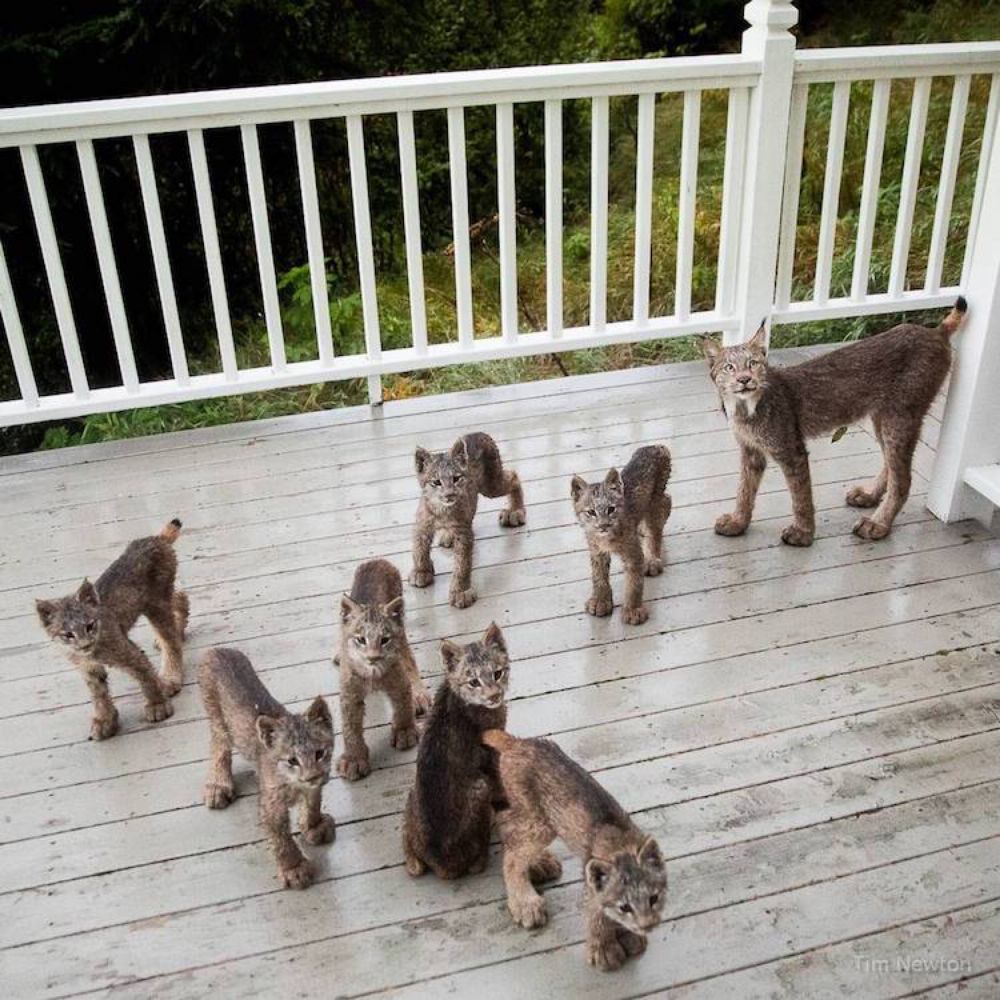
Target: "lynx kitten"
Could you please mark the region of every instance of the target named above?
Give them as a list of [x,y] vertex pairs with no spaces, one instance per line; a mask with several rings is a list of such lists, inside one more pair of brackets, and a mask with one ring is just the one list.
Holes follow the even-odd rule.
[[612,467],[602,483],[589,485],[580,476],[574,476],[571,483],[571,495],[576,516],[584,531],[590,552],[593,592],[584,609],[591,615],[606,616],[612,613],[613,601],[609,577],[611,553],[617,554],[624,564],[625,576],[624,621],[628,624],[643,624],[648,618],[648,611],[643,602],[643,575],[654,576],[662,573],[662,533],[672,508],[671,498],[665,491],[671,469],[670,453],[664,445],[651,445],[638,448],[621,473]]
[[212,809],[225,809],[236,797],[231,763],[233,749],[255,763],[258,775],[260,820],[276,857],[279,876],[286,888],[304,889],[313,882],[313,868],[294,841],[288,811],[298,804],[302,837],[310,844],[327,844],[335,838],[335,820],[322,811],[322,788],[329,780],[334,741],[332,715],[323,697],[317,697],[304,714],[291,714],[271,696],[258,677],[247,657],[236,649],[212,648],[205,653],[199,668],[199,684],[211,731],[210,770],[204,793],[205,804]]
[[431,453],[421,447],[416,450],[415,463],[421,494],[415,522],[413,547],[414,565],[408,581],[415,587],[424,587],[432,583],[435,573],[429,552],[436,532],[442,547],[454,547],[454,567],[449,596],[450,603],[457,608],[466,608],[476,601],[476,593],[470,582],[474,539],[473,522],[480,494],[490,498],[508,496],[508,506],[499,513],[499,524],[509,527],[524,525],[526,517],[522,489],[516,472],[505,470],[496,444],[488,434],[478,432],[468,434],[458,440],[449,452]]
[[547,921],[545,902],[532,883],[560,878],[561,863],[548,849],[552,841],[560,837],[584,864],[588,960],[605,971],[619,968],[629,957],[645,951],[647,932],[660,922],[668,883],[664,861],[656,841],[639,830],[616,800],[553,742],[543,739],[517,739],[498,729],[484,733],[483,741],[499,753],[498,776],[509,807],[496,814],[504,853],[503,867],[509,908],[515,921],[526,928],[542,927]]
[[350,595],[344,594],[341,601],[341,635],[339,652],[335,659],[340,671],[340,697],[343,731],[344,751],[338,762],[338,773],[352,781],[370,774],[369,752],[363,734],[365,700],[372,691],[384,691],[393,706],[391,740],[394,747],[403,751],[415,745],[418,738],[414,714],[423,714],[430,706],[430,697],[420,675],[405,633],[402,582],[398,570],[385,559],[366,561],[356,569]]
[[[182,646],[189,613],[188,600],[184,592],[175,589],[177,561],[173,545],[181,530],[181,521],[174,519],[156,536],[134,540],[94,583],[85,579],[74,595],[57,599],[36,601],[36,611],[49,637],[62,644],[69,659],[82,674],[91,694],[95,711],[89,737],[94,740],[108,739],[118,731],[119,717],[109,691],[106,667],[116,667],[138,681],[145,699],[145,717],[150,722],[163,721],[174,712],[169,698],[181,689],[183,682]],[[154,630],[163,655],[162,674],[158,674],[143,651],[127,635],[141,614],[146,616]]]
[[490,831],[497,789],[491,755],[480,742],[483,730],[505,725],[506,713],[505,697],[509,678],[508,654],[501,631],[494,622],[481,640],[462,647],[447,641],[441,646],[446,675],[437,693],[419,750],[415,783],[406,804],[403,837],[407,871],[416,877],[429,868],[441,878],[453,878],[485,869],[489,852]]

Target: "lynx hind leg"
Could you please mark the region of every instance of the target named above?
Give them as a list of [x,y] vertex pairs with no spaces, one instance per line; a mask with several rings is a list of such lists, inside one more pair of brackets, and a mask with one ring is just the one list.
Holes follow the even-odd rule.
[[482,444],[482,475],[480,483],[480,493],[489,498],[508,497],[508,505],[499,513],[499,523],[506,527],[516,527],[525,524],[526,516],[523,492],[520,480],[516,471],[504,469],[501,457],[495,444],[491,439]]
[[115,735],[119,727],[119,716],[111,698],[106,671],[102,666],[95,664],[82,670],[83,675],[92,699],[94,710],[91,724],[89,740],[102,741]]
[[427,866],[418,853],[416,845],[415,826],[417,822],[412,789],[407,800],[404,814],[402,834],[402,840],[406,871],[412,877],[419,877],[427,871]]
[[524,525],[526,521],[526,512],[523,491],[518,474],[513,471],[503,473],[504,479],[504,492],[508,497],[508,506],[499,512],[499,522],[501,526],[510,527],[516,527]]
[[174,616],[182,642],[186,637],[186,633],[190,615],[190,604],[188,596],[183,590],[178,590],[173,593],[172,602]]
[[224,809],[235,799],[235,788],[232,771],[232,747],[230,735],[223,721],[218,707],[213,697],[209,695],[203,695],[206,709],[209,717],[210,738],[209,770],[204,790],[204,802],[209,809]]
[[146,608],[146,616],[152,626],[162,653],[162,668],[159,677],[164,693],[169,697],[177,694],[183,686],[183,631],[179,624],[173,597],[168,605],[160,604]]
[[854,527],[854,534],[866,540],[878,540],[886,537],[890,532],[895,519],[909,495],[912,475],[912,458],[917,443],[921,421],[912,420],[891,422],[883,420],[880,427],[880,437],[885,458],[886,478],[886,489],[877,507],[870,517],[862,517]]
[[643,523],[644,572],[646,576],[659,576],[663,570],[663,557],[662,548],[664,527],[673,507],[669,494],[662,494],[653,498],[650,510]]

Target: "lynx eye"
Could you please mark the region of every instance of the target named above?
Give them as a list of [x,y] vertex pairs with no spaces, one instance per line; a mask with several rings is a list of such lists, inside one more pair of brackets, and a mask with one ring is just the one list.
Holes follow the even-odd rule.
[[595,508],[591,508],[586,511],[586,514],[590,517],[596,517],[597,515]]
[[357,644],[361,646],[365,646],[367,642],[365,635],[355,635],[354,640]]
[[482,685],[478,678],[472,677],[468,682],[468,686],[472,688],[478,688]]
[[315,756],[317,761],[322,761],[326,756],[327,752],[326,748],[319,748],[316,752]]
[[611,515],[615,513],[616,511],[616,506],[612,505],[609,505],[607,509],[608,514]]
[[431,485],[434,487],[441,487],[442,483],[440,479],[435,479],[431,481]]
[[86,630],[87,634],[92,634],[96,626],[96,622],[88,622],[86,625]]
[[75,638],[74,633],[68,631],[61,633],[61,638],[65,641],[71,641]]
[[505,669],[499,669],[494,672],[494,679],[497,681],[501,680],[505,674]]
[[756,367],[760,362],[756,359],[750,358],[748,364],[749,367],[752,368]]
[[735,365],[731,363],[724,364],[723,370],[727,372],[735,372]]
[[293,756],[289,758],[288,757],[287,762],[288,766],[293,767],[298,767],[299,763],[298,758]]
[[381,639],[383,643],[388,643],[391,639],[391,634],[387,631],[382,634]]
[[619,911],[624,914],[629,914],[633,912],[632,906],[627,902],[621,902],[618,907]]
[[453,477],[454,483],[458,483],[463,481],[465,477],[464,474],[456,473]]
[[658,893],[653,893],[649,898],[649,905],[655,907],[658,903],[660,897]]

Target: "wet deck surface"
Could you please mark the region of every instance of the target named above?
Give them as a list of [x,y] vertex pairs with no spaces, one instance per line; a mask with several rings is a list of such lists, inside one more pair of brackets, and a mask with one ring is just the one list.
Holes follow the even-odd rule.
[[[0,646],[0,973],[7,997],[49,997],[111,992],[138,997],[396,995],[414,997],[890,997],[938,987],[940,997],[997,997],[1000,979],[1000,542],[974,523],[940,524],[924,508],[921,476],[890,540],[875,544],[856,541],[843,493],[878,467],[876,442],[862,429],[812,447],[819,538],[810,550],[789,550],[777,538],[791,507],[779,473],[767,472],[753,527],[742,539],[719,538],[710,529],[736,493],[737,453],[701,364],[680,365],[387,404],[377,419],[358,409],[0,460],[0,510],[4,526]],[[497,526],[498,501],[483,501],[477,520],[476,605],[460,613],[446,605],[451,553],[435,554],[439,577],[430,590],[407,590],[409,632],[422,670],[436,686],[440,639],[475,637],[494,619],[504,628],[513,658],[509,728],[522,735],[551,734],[659,838],[670,860],[668,913],[644,957],[609,976],[584,962],[579,863],[568,861],[562,882],[547,889],[550,926],[529,934],[508,919],[498,860],[482,875],[454,883],[405,876],[399,841],[400,810],[413,775],[414,753],[391,750],[383,705],[368,708],[374,772],[361,783],[330,782],[325,797],[340,826],[332,848],[306,848],[320,869],[320,882],[304,893],[281,891],[256,823],[254,777],[238,764],[239,800],[223,814],[200,805],[209,730],[192,680],[199,653],[214,644],[236,645],[250,655],[273,694],[291,706],[334,693],[335,602],[361,559],[386,555],[405,573],[416,494],[411,457],[416,444],[440,449],[473,428],[491,432],[525,483],[529,524],[512,532]],[[85,574],[95,577],[131,538],[151,533],[175,514],[186,523],[177,549],[192,608],[187,683],[168,722],[146,724],[134,685],[113,673],[123,732],[105,743],[89,743],[86,687],[42,636],[31,599],[71,591]],[[590,565],[568,499],[570,474],[599,475],[651,440],[668,442],[675,458],[665,574],[647,582],[650,622],[637,628],[583,614]],[[916,469],[926,474],[935,438],[930,420]],[[144,625],[134,635],[152,655],[152,635]]]

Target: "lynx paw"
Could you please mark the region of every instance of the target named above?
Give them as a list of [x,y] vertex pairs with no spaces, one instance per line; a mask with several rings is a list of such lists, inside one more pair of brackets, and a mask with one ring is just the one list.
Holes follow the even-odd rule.
[[625,624],[632,625],[640,625],[646,622],[649,616],[648,608],[643,604],[629,608],[623,608],[622,615]]
[[314,874],[312,866],[307,859],[303,858],[293,867],[279,868],[279,875],[285,888],[298,889],[304,889],[312,885]]
[[180,676],[173,676],[161,675],[159,678],[161,688],[166,698],[170,698],[176,695],[182,690],[183,684],[183,678]]
[[515,923],[527,929],[542,927],[547,923],[548,916],[544,900],[542,896],[536,894],[532,896],[508,898],[508,906]]
[[330,814],[323,813],[316,824],[303,830],[302,835],[309,844],[316,845],[328,844],[334,841],[336,834],[336,824],[334,819]]
[[117,733],[119,726],[119,716],[116,710],[111,716],[100,716],[92,718],[89,739],[95,741],[101,741],[109,738],[113,736]]
[[585,604],[585,609],[588,614],[598,617],[605,617],[611,615],[613,608],[613,602],[610,597],[606,598],[590,597]]
[[438,540],[439,546],[443,548],[452,548],[454,543],[454,537],[451,531],[443,530],[439,533]]
[[781,534],[781,539],[784,544],[797,547],[808,547],[812,545],[813,539],[813,533],[794,524],[785,527]]
[[552,852],[546,851],[530,866],[529,876],[533,882],[542,883],[559,879],[562,874],[562,866],[560,861]]
[[371,770],[369,759],[367,757],[356,757],[345,754],[338,759],[337,768],[338,774],[350,781],[355,781],[363,778],[369,774]]
[[454,607],[460,609],[466,608],[474,604],[477,599],[476,589],[470,588],[465,590],[457,589],[451,590],[449,594],[449,603]]
[[524,525],[526,520],[526,511],[522,508],[517,509],[504,509],[499,512],[499,525],[506,527],[516,527]]
[[229,806],[232,802],[235,796],[235,792],[233,786],[210,782],[205,785],[203,798],[206,806],[211,809],[223,809]]
[[435,574],[433,568],[426,570],[412,570],[408,579],[410,584],[415,587],[422,588],[431,585],[434,579]]
[[588,946],[588,962],[603,971],[613,971],[622,967],[628,956],[625,949],[616,936],[610,935],[595,942],[591,942]]
[[422,875],[426,872],[427,868],[423,861],[415,856],[407,856],[405,863],[405,867],[408,874],[412,877],[418,877]]
[[846,495],[846,502],[848,506],[859,508],[870,508],[878,505],[880,498],[874,495],[861,486],[856,486],[849,490]]
[[160,722],[172,716],[174,712],[173,706],[169,700],[155,702],[147,702],[144,708],[145,719],[150,722]]
[[865,517],[859,520],[855,525],[852,532],[860,538],[868,540],[880,540],[888,536],[890,532],[890,527],[879,523],[869,518]]
[[742,535],[747,530],[748,522],[738,519],[734,514],[724,514],[717,519],[714,526],[714,533],[725,536],[737,536]]
[[416,745],[419,739],[419,732],[415,726],[403,727],[397,728],[394,724],[391,728],[391,745],[398,750],[404,751],[409,749]]
[[419,717],[426,715],[430,710],[432,703],[432,698],[428,690],[422,685],[418,688],[414,688],[412,692],[412,696],[415,715]]
[[644,572],[646,576],[653,577],[661,575],[664,568],[663,560],[660,558],[650,558],[645,561]]
[[629,956],[636,956],[641,954],[647,949],[647,938],[643,935],[623,929],[617,932],[618,941]]

